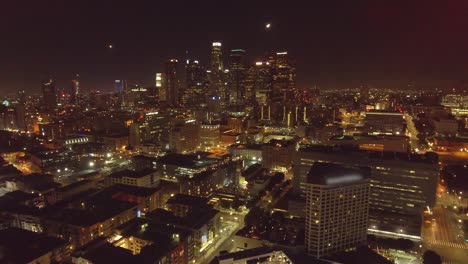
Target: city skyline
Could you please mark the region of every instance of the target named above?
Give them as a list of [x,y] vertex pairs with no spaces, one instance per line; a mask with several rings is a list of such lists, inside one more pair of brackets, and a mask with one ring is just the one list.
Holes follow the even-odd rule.
[[284,6],[242,2],[228,8],[214,5],[213,2],[195,3],[173,4],[139,4],[99,3],[91,4],[83,3],[72,7],[58,3],[47,5],[31,4],[28,8],[15,3],[6,4],[7,15],[2,18],[4,40],[0,45],[1,50],[5,52],[1,70],[4,75],[0,82],[1,93],[6,94],[21,90],[39,93],[41,82],[51,77],[55,77],[58,89],[68,88],[76,74],[80,74],[80,88],[83,92],[91,90],[112,90],[114,80],[123,79],[146,86],[153,85],[154,74],[163,70],[165,61],[170,58],[185,59],[187,51],[190,59],[199,60],[202,65],[208,66],[211,42],[219,41],[223,44],[224,63],[228,61],[227,52],[232,49],[244,49],[249,62],[253,62],[262,57],[267,50],[288,51],[295,62],[298,88],[304,89],[318,86],[325,89],[358,87],[362,81],[373,87],[399,88],[412,84],[422,88],[447,88],[465,85],[468,54],[464,49],[468,40],[462,33],[468,22],[463,17],[467,11],[466,4],[438,4],[434,1],[400,4],[380,4],[363,1],[364,5],[352,4],[339,5],[318,3],[311,8],[297,3]]

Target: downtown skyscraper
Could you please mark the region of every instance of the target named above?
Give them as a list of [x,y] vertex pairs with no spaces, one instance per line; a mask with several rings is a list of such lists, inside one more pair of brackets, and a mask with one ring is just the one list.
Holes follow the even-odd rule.
[[171,59],[165,62],[165,87],[166,103],[173,106],[179,106],[181,102],[180,94],[179,90],[178,69],[178,60],[176,59]]
[[213,42],[212,45],[210,59],[210,66],[209,75],[210,87],[209,96],[219,96],[221,99],[222,105],[226,104],[228,100],[228,96],[226,86],[225,84],[224,67],[222,55],[222,46],[221,42]]
[[46,111],[49,112],[54,111],[57,107],[57,93],[54,79],[50,79],[48,80],[42,84],[43,98],[44,106]]

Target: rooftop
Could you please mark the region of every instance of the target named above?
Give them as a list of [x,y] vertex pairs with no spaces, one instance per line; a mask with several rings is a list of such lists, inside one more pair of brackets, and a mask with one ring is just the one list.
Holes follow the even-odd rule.
[[126,177],[135,178],[141,178],[146,176],[149,174],[156,172],[156,170],[148,168],[145,168],[147,169],[137,171],[133,170],[126,169],[121,171],[114,172],[107,177],[118,178]]
[[12,228],[8,229],[0,230],[0,247],[2,250],[2,254],[0,254],[0,263],[29,263],[34,260],[57,248],[64,247],[67,243],[60,239],[43,235],[22,229],[16,228]]
[[212,153],[206,152],[199,152],[192,154],[178,154],[174,153],[168,154],[162,157],[157,160],[158,163],[173,165],[181,167],[192,168],[200,168],[209,166],[216,163],[216,159],[211,158],[207,157]]
[[83,181],[78,181],[65,186],[59,188],[54,191],[59,192],[67,192],[76,188],[80,188],[78,187],[92,183],[92,181],[88,180],[81,180]]
[[147,197],[159,191],[162,188],[149,188],[136,186],[120,184],[115,184],[108,188],[103,190],[103,191],[107,191],[115,194],[116,193],[125,193],[137,196]]
[[209,199],[200,197],[183,194],[176,194],[175,196],[170,198],[166,203],[169,204],[174,204],[185,205],[193,207],[198,207],[198,208],[202,207],[206,207],[209,201]]
[[83,201],[83,208],[74,208],[54,206],[45,207],[45,214],[48,219],[55,221],[77,226],[87,227],[109,219],[123,212],[131,209],[137,206],[136,204],[115,200],[111,198],[92,196],[89,197],[86,201]]
[[125,249],[121,247],[117,247],[109,243],[103,239],[99,239],[92,242],[77,250],[74,254],[75,257],[81,257],[95,264],[103,264],[112,263],[121,264],[136,263],[140,262],[140,258],[138,256],[134,256],[130,250]]
[[172,212],[162,209],[157,209],[147,214],[147,217],[157,222],[161,223],[172,224],[180,227],[192,229],[199,229],[205,225],[219,213],[219,210],[208,208],[203,210],[197,210],[189,212],[185,217],[181,217],[175,216]]
[[330,163],[316,162],[311,168],[307,176],[308,183],[313,184],[332,186],[342,185],[359,182],[364,180],[369,177],[370,169],[367,173],[364,169],[360,169],[348,168],[341,165]]
[[304,145],[299,148],[299,156],[301,152],[306,153],[315,153],[318,155],[333,155],[342,157],[348,160],[355,160],[371,162],[373,160],[396,160],[404,162],[411,162],[408,164],[421,163],[432,164],[436,164],[438,160],[438,155],[433,152],[428,152],[424,155],[412,153],[397,153],[393,152],[377,151],[361,150],[357,148],[350,148],[346,146],[315,145]]

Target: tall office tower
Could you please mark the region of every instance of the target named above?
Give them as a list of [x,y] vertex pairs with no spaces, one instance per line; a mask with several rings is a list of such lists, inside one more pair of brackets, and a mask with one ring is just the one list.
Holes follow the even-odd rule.
[[294,102],[295,81],[296,77],[295,69],[290,63],[288,59],[288,52],[275,52],[277,53],[268,57],[268,61],[272,66],[272,72],[273,76],[272,85],[272,91],[271,96],[269,99],[270,101],[277,102],[289,103]]
[[258,104],[265,105],[268,103],[268,99],[271,93],[272,85],[272,71],[270,63],[266,62],[258,61],[247,71],[247,75],[244,83],[245,87],[245,99],[247,104]]
[[115,87],[115,92],[118,94],[122,94],[127,89],[127,85],[126,80],[115,80],[114,89]]
[[157,144],[162,148],[165,148],[169,141],[170,123],[169,115],[166,113],[158,111],[158,112],[153,111],[153,112],[145,112],[144,123],[147,130],[145,137],[145,141]]
[[365,152],[340,149],[322,146],[301,147],[297,152],[294,164],[293,190],[296,194],[304,197],[308,172],[315,163],[320,161],[345,165],[367,167],[371,168],[370,183],[370,203],[368,232],[373,233],[390,235],[418,240],[421,236],[422,215],[427,206],[432,208],[435,204],[439,171],[437,162],[429,155],[409,155],[405,153]]
[[78,98],[80,91],[79,75],[77,74],[75,79],[72,80],[72,87],[70,93],[70,101],[73,105],[74,104],[78,103]]
[[199,108],[201,105],[206,103],[207,82],[207,78],[205,69],[201,66],[197,60],[187,60],[186,69],[186,85],[187,85],[185,93],[182,98],[184,105],[193,108]]
[[165,77],[164,73],[156,73],[155,76],[155,82],[156,92],[158,96],[160,102],[162,101],[166,101],[167,99],[166,91],[165,86]]
[[174,59],[171,59],[166,62],[165,67],[165,82],[166,98],[166,102],[171,105],[174,106],[179,106],[180,104],[180,96],[178,76],[178,60]]
[[211,67],[210,68],[211,71],[223,71],[224,69],[223,65],[222,52],[222,44],[219,42],[213,42],[212,45],[211,55],[210,64]]
[[44,104],[46,111],[50,112],[56,109],[57,107],[57,94],[55,85],[55,81],[53,79],[49,79],[49,80],[45,82],[42,84],[43,96]]
[[229,75],[229,92],[230,98],[229,102],[233,105],[240,106],[244,103],[244,98],[245,94],[244,83],[246,76],[245,57],[246,53],[245,50],[239,49],[231,50],[229,58],[229,68],[230,66]]
[[212,45],[209,76],[210,80],[210,89],[209,96],[220,96],[222,102],[227,102],[228,99],[226,91],[227,90],[224,81],[224,72],[222,54],[222,44],[219,42],[213,42]]
[[18,91],[18,102],[15,109],[16,113],[16,123],[19,130],[25,131],[27,130],[26,119],[26,94],[24,90],[20,90],[22,91]]
[[118,99],[117,106],[118,108],[126,106],[125,105],[125,101],[124,103],[125,97],[125,92],[127,89],[127,85],[126,80],[115,80],[114,85],[115,91],[117,95]]
[[307,176],[306,190],[306,215],[305,242],[307,249],[309,255],[319,258],[343,251],[353,249],[360,245],[366,244],[367,236],[368,211],[369,207],[369,182],[367,173],[362,169],[353,169],[330,163],[315,163],[311,168]]

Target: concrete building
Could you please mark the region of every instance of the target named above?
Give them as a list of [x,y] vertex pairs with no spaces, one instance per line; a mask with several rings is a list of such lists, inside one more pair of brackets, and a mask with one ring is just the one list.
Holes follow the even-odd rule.
[[410,143],[409,137],[405,136],[383,135],[375,135],[360,134],[352,136],[334,136],[329,139],[326,143],[346,147],[355,147],[363,150],[376,151],[395,152],[408,153],[411,148]]
[[425,155],[357,151],[339,149],[326,146],[310,146],[299,149],[293,167],[294,174],[293,189],[295,193],[304,197],[308,173],[312,165],[317,162],[325,162],[339,164],[348,166],[369,167],[371,171],[370,178],[371,193],[369,201],[370,205],[368,232],[373,233],[401,237],[417,240],[421,239],[422,214],[427,206],[434,207],[439,173],[438,163],[429,156]]
[[406,128],[406,124],[402,113],[386,112],[366,112],[365,121],[365,131],[370,134],[376,134],[397,135],[404,135]]
[[360,245],[366,244],[367,240],[367,230],[369,202],[369,180],[366,172],[356,169],[346,168],[340,165],[328,163],[314,163],[307,176],[306,191],[306,218],[305,239],[308,255],[319,258],[343,251],[353,249]]
[[0,258],[0,263],[38,263],[42,264],[57,263],[64,262],[69,255],[68,243],[64,240],[21,229],[13,228],[0,230],[0,247],[1,251]]
[[158,171],[153,169],[146,169],[138,171],[128,170],[124,170],[115,172],[109,175],[105,180],[105,184],[108,186],[115,184],[120,184],[136,186],[143,187],[155,187],[159,186],[160,180],[160,176]]
[[271,140],[262,146],[262,164],[264,168],[282,171],[284,171],[290,168],[296,152],[296,142],[292,140],[287,141],[285,140]]
[[217,264],[235,264],[256,263],[263,264],[284,263],[291,264],[295,263],[280,249],[274,249],[266,247],[259,247],[251,249],[230,253],[216,257],[212,263]]
[[220,142],[220,125],[218,124],[208,124],[201,123],[199,132],[200,138],[200,144],[205,147],[216,147]]

